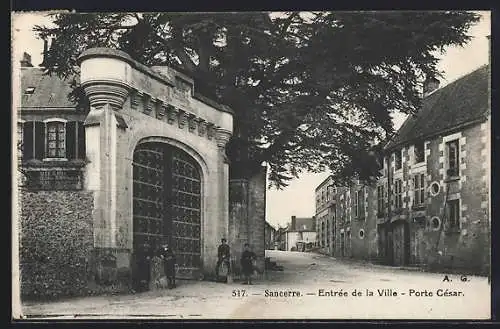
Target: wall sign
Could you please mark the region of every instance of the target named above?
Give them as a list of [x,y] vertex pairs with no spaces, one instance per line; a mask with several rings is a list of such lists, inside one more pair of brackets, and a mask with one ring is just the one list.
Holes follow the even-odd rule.
[[26,174],[26,188],[34,190],[81,190],[83,187],[83,175],[81,170],[44,170],[42,171],[28,171]]

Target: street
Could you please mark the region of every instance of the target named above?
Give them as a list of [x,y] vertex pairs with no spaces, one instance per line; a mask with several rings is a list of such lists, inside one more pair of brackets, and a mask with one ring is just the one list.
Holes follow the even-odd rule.
[[335,259],[331,257],[310,253],[275,251],[266,251],[266,255],[284,267],[284,271],[270,271],[262,278],[255,280],[254,285],[247,286],[236,281],[230,284],[201,281],[180,282],[177,289],[154,291],[131,295],[88,297],[48,303],[24,303],[23,316],[30,318],[65,318],[87,319],[105,318],[109,319],[126,318],[197,319],[488,319],[490,315],[490,286],[486,277],[437,274]]

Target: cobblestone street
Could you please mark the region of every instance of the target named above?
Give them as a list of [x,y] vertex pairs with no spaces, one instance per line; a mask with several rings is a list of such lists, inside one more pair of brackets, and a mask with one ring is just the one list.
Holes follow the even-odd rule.
[[[450,282],[444,281],[445,275],[421,272],[355,262],[347,262],[316,254],[278,251],[267,251],[267,256],[285,268],[283,272],[269,272],[267,276],[256,280],[254,285],[246,286],[237,281],[227,284],[200,281],[180,282],[178,289],[155,291],[131,295],[92,297],[74,299],[48,303],[24,303],[23,316],[31,318],[106,318],[110,319],[125,318],[202,319],[344,319],[488,319],[490,314],[490,286],[486,277],[468,276],[466,282],[458,275],[449,275]],[[282,295],[277,297],[265,296],[270,295]]]

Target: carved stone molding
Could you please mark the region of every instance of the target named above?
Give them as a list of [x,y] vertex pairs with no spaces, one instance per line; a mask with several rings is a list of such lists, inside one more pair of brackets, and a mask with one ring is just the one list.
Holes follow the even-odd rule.
[[169,104],[166,105],[167,115],[167,120],[169,124],[174,124],[178,118],[178,110],[173,106]]
[[200,136],[204,136],[206,134],[206,130],[207,122],[204,120],[200,118],[199,120],[198,118],[198,135]]
[[218,127],[215,129],[216,135],[217,146],[221,148],[224,148],[231,137],[232,135],[231,131]]
[[186,112],[182,110],[178,110],[178,125],[180,129],[182,129],[186,126],[187,122],[187,114]]
[[209,140],[212,140],[214,138],[215,134],[216,127],[215,126],[213,123],[208,123],[207,126],[207,136]]
[[101,81],[93,81],[81,84],[82,85],[92,107],[100,107],[106,104],[110,104],[113,109],[121,109],[128,95],[129,90],[128,86],[124,84],[119,82]]
[[194,132],[196,130],[197,126],[197,117],[193,114],[189,114],[188,117],[188,124],[189,130],[190,132]]
[[144,94],[143,97],[143,112],[149,115],[152,111],[153,107],[153,101],[150,95],[146,94]]
[[130,104],[132,109],[137,109],[139,106],[141,102],[142,98],[142,92],[139,91],[134,89],[134,90],[131,91],[130,98]]
[[156,110],[156,118],[160,119],[158,120],[163,120],[163,119],[165,116],[166,112],[166,108],[164,104],[161,101],[157,100],[155,104]]

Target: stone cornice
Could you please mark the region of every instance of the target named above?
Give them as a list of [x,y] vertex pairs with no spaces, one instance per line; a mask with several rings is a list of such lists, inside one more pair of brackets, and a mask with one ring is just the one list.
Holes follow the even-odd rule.
[[217,145],[221,147],[226,144],[232,134],[232,132],[204,119],[185,109],[165,102],[157,98],[151,98],[151,96],[135,89],[130,89],[130,109],[177,127],[180,129],[187,129],[189,132],[212,141],[216,141]]
[[[147,66],[140,63],[133,59],[126,53],[119,50],[107,48],[91,48],[86,50],[78,57],[77,61],[79,65],[86,59],[96,57],[101,57],[115,58],[124,61],[129,64],[134,68],[138,70],[161,83],[174,87],[176,82],[165,75],[161,74]],[[195,91],[191,94],[193,98],[219,110],[227,113],[234,114],[234,111],[229,107],[219,103]],[[183,73],[171,68],[170,69],[175,73],[177,78],[184,80],[195,87],[193,79]]]

